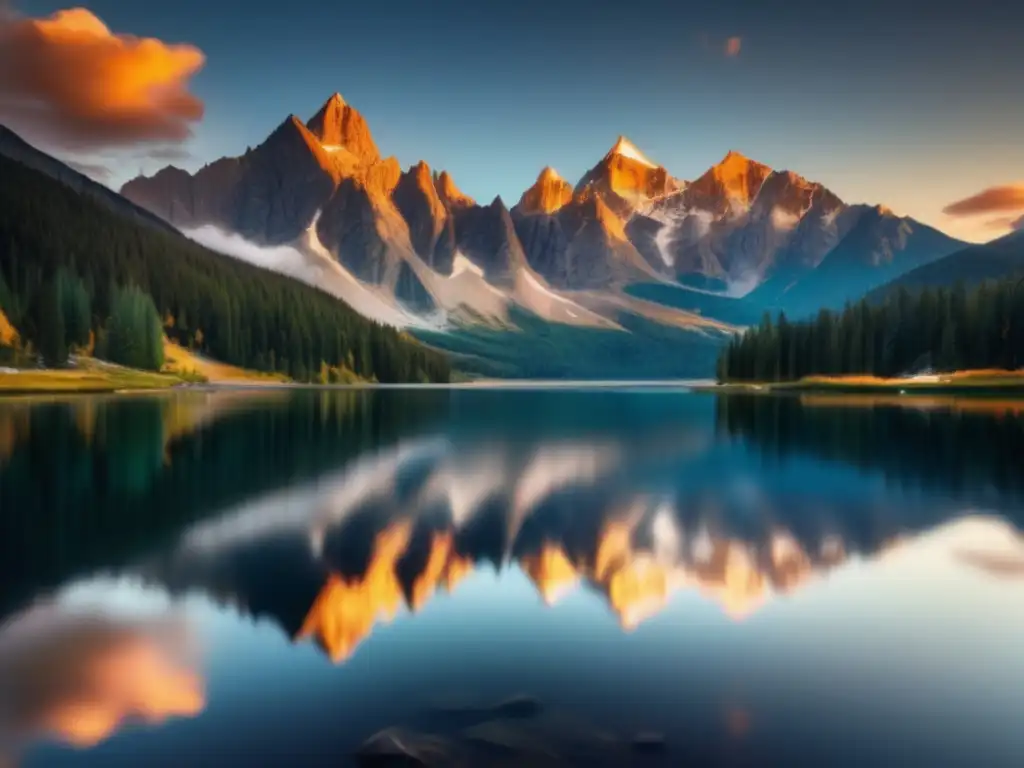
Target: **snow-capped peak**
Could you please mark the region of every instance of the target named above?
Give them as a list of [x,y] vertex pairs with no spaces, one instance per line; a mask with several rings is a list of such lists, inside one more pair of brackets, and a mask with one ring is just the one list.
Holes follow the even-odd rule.
[[620,136],[609,154],[616,154],[625,157],[652,168],[657,166],[644,156],[638,148],[624,136]]

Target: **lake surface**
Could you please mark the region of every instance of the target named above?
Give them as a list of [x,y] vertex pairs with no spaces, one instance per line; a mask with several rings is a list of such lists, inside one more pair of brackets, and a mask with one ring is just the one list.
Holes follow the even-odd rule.
[[[1024,753],[1024,402],[860,397],[719,397],[676,390],[461,390],[213,392],[0,403],[0,765],[49,766],[354,765],[353,752],[370,736],[390,726],[470,765],[839,765],[1022,766]],[[630,742],[641,732],[660,734],[646,754]]]

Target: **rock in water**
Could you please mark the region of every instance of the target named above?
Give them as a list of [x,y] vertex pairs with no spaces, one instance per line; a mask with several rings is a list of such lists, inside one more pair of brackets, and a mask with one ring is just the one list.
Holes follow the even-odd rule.
[[357,764],[362,768],[430,768],[451,765],[454,759],[452,747],[442,739],[399,728],[388,728],[373,735],[359,747],[355,754]]

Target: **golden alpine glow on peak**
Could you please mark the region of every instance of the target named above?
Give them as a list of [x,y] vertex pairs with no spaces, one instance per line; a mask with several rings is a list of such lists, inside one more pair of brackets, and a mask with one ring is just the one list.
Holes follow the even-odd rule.
[[561,547],[555,544],[546,542],[537,554],[520,558],[521,567],[534,583],[546,604],[550,606],[555,604],[578,584],[579,578],[578,572]]
[[367,568],[361,577],[346,578],[336,573],[330,575],[307,613],[296,639],[315,638],[335,664],[347,660],[380,621],[386,623],[395,618],[404,601],[411,612],[419,611],[436,592],[439,584],[450,592],[473,568],[473,561],[455,553],[452,533],[445,531],[434,532],[431,537],[425,565],[413,581],[407,601],[397,570],[398,563],[409,550],[412,528],[410,521],[402,521],[388,527],[377,535]]

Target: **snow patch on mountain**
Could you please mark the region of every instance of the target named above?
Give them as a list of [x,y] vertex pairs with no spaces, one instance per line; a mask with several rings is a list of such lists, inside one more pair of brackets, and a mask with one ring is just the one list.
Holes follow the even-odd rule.
[[838,206],[821,216],[821,221],[827,226],[831,226],[835,224],[843,208]]
[[521,269],[516,273],[515,280],[514,297],[518,304],[549,321],[573,325],[604,327],[615,327],[610,321],[544,285],[530,269]]
[[673,267],[675,262],[675,255],[668,249],[674,240],[674,236],[678,228],[678,223],[675,221],[665,222],[655,235],[654,242],[658,252],[666,266]]
[[463,309],[488,320],[495,320],[503,323],[507,321],[510,297],[486,281],[483,270],[467,258],[461,251],[457,251],[453,261],[452,274],[446,277],[433,272],[429,276],[428,289],[438,303],[446,312],[456,313]]
[[658,167],[643,155],[643,153],[631,142],[621,135],[612,150],[612,154],[616,154],[628,158],[648,167],[653,168]]
[[419,327],[433,328],[436,324],[419,317],[399,307],[388,297],[362,283],[337,262],[320,242],[316,234],[317,213],[304,237],[306,252],[290,245],[265,246],[254,243],[236,233],[228,232],[212,225],[182,231],[185,236],[213,250],[269,270],[295,278],[320,289],[340,299],[364,317],[396,328]]

